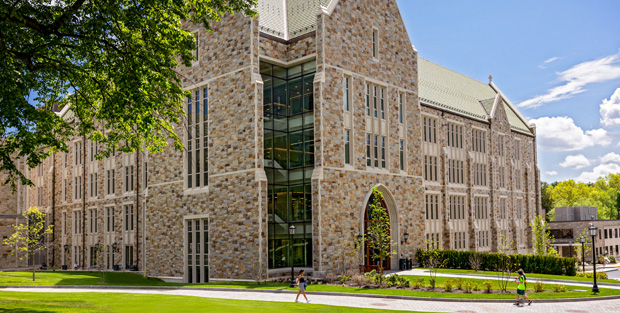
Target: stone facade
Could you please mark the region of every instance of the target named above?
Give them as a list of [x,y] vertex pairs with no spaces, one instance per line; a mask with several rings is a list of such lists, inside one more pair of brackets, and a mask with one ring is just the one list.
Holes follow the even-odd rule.
[[23,222],[19,211],[18,210],[18,194],[8,185],[3,184],[7,177],[5,173],[0,172],[0,268],[5,268],[25,266],[26,265],[25,261],[19,260],[17,255],[11,255],[12,251],[11,247],[1,244],[1,242],[9,237],[14,231],[13,225]]
[[[209,33],[200,26],[188,24],[183,25],[198,37],[198,60],[189,67],[180,66],[178,71],[184,86],[191,91],[190,105],[206,104],[204,110],[189,112],[177,129],[180,138],[193,145],[180,152],[169,147],[159,154],[118,154],[102,161],[91,160],[90,143],[80,137],[69,143],[69,153],[52,156],[40,172],[29,172],[44,195],[41,199],[31,191],[21,193],[25,200],[18,210],[36,203],[51,215],[57,230],[53,248],[47,256],[53,266],[78,264],[87,269],[92,263],[89,249],[98,243],[117,247],[113,254],[104,258],[106,265],[135,265],[148,275],[184,277],[188,281],[204,280],[197,271],[212,279],[265,279],[287,273],[289,268],[269,268],[271,202],[265,164],[264,93],[265,82],[260,69],[261,61],[287,69],[306,62],[317,62],[313,85],[313,168],[311,180],[312,256],[309,272],[317,274],[335,271],[344,263],[356,265],[363,261],[362,254],[342,260],[343,251],[349,249],[357,236],[364,233],[364,215],[372,187],[377,186],[384,195],[391,222],[391,234],[396,254],[390,261],[390,267],[395,268],[399,258],[414,258],[416,250],[426,248],[428,235],[437,233],[440,246],[445,249],[453,247],[455,229],[461,229],[468,236],[466,250],[497,251],[501,233],[518,242],[518,252],[527,252],[531,246],[531,235],[525,230],[540,206],[535,134],[520,133],[513,130],[501,104],[485,122],[443,110],[420,100],[417,50],[412,46],[395,0],[333,0],[329,6],[321,9],[311,30],[296,38],[280,38],[260,32],[260,17],[254,20],[240,15],[224,16]],[[465,219],[457,224],[449,218],[450,195],[465,195],[467,212]],[[191,153],[198,149],[208,165],[208,182],[195,185],[189,169],[196,169],[195,158]],[[448,146],[446,129],[449,122],[464,125],[464,145],[457,150]],[[423,119],[426,115],[438,119],[438,142],[431,147],[423,141]],[[424,158],[428,152],[439,157],[440,177],[435,181],[424,180]],[[449,183],[449,161],[457,156],[466,163],[464,183]],[[473,153],[472,129],[485,129],[489,149],[484,153]],[[472,184],[475,161],[487,164],[488,185],[480,187]],[[430,222],[425,216],[426,194],[438,195],[439,218]],[[484,223],[475,219],[475,198],[488,198],[490,216]],[[200,113],[207,117],[195,145],[191,126]],[[373,153],[372,160],[367,159],[367,138],[380,138],[384,144]],[[380,114],[372,113],[366,91],[371,89],[381,101]],[[490,243],[481,248],[477,235],[482,230],[490,232]],[[507,203],[508,214],[500,220],[500,198]],[[506,170],[506,183],[498,183],[500,166]],[[109,172],[115,173],[114,191],[108,189]],[[91,196],[91,181],[97,174],[97,193]],[[349,84],[348,109],[344,106],[346,80]],[[505,138],[504,151],[500,156],[498,138]],[[523,210],[522,218],[516,218],[518,202]],[[91,227],[91,213],[96,219],[97,230]],[[134,226],[129,227],[128,212],[132,212]],[[109,227],[108,211],[114,216],[114,224]],[[132,176],[136,177],[133,188],[126,187]],[[349,147],[349,160],[345,158],[345,147]],[[516,141],[520,143],[520,150],[512,148]],[[521,174],[521,184],[512,179]],[[351,135],[346,143],[345,131]]]

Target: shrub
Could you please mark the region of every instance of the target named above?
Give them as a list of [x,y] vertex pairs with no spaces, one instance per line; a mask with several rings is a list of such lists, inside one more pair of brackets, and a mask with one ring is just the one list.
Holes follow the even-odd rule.
[[469,256],[469,260],[470,268],[475,271],[479,271],[481,269],[482,259],[480,255],[476,253]]
[[418,278],[414,280],[413,284],[413,288],[415,289],[419,289],[423,286],[424,282],[424,278]]
[[351,276],[343,275],[339,278],[338,282],[342,284],[346,282],[351,280]]
[[483,284],[485,288],[486,293],[491,293],[493,285],[493,281],[489,280],[485,280],[484,282],[483,280]]
[[511,255],[507,256],[502,254],[481,252],[445,250],[429,250],[431,251],[418,250],[416,253],[416,258],[419,263],[425,264],[431,254],[438,256],[440,262],[444,262],[445,268],[472,269],[470,258],[475,255],[480,257],[480,269],[498,270],[499,261],[500,257],[509,257],[512,265],[517,268],[521,268],[527,273],[551,274],[558,275],[575,276],[577,270],[576,263],[574,258],[568,258],[548,256],[524,255]]
[[356,285],[360,286],[364,285],[367,281],[365,277],[363,275],[357,274],[353,276],[352,275],[351,281]]
[[[589,278],[593,278],[593,274],[592,272],[589,272],[585,273],[577,273],[576,277],[582,277]],[[607,273],[603,272],[597,272],[597,279],[608,279],[608,277]]]
[[324,280],[326,283],[331,284],[338,280],[338,276],[331,272],[330,272],[325,275]]
[[464,289],[466,293],[471,293],[472,289],[474,286],[474,285],[473,281],[467,280],[463,282],[463,289]]
[[456,288],[456,289],[461,290],[463,285],[463,280],[461,278],[457,278],[456,280],[455,278],[454,284]]
[[479,283],[477,282],[472,282],[473,286],[473,290],[475,291],[479,291],[480,289]]
[[446,280],[444,283],[444,287],[446,292],[452,292],[453,286],[453,284],[452,280]]
[[607,258],[610,260],[610,263],[614,263],[614,264],[616,263],[616,259],[615,256],[611,255]]
[[534,291],[538,293],[544,291],[544,289],[545,287],[543,282],[539,279],[538,278],[534,284]]
[[407,288],[410,287],[410,280],[402,276],[398,276],[397,284],[400,286]]
[[566,292],[566,287],[565,285],[555,284],[554,286],[553,284],[553,288],[552,286],[554,292]]

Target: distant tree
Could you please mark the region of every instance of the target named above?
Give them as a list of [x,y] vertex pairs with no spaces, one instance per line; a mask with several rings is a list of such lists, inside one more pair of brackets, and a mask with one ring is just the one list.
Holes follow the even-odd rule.
[[[84,136],[105,146],[100,154],[106,156],[117,146],[122,153],[145,149],[158,153],[171,142],[178,150],[184,146],[174,130],[183,115],[183,100],[188,93],[181,85],[181,77],[177,71],[178,65],[191,66],[196,45],[193,33],[182,27],[184,21],[202,24],[207,30],[211,29],[210,22],[218,21],[222,15],[238,12],[254,17],[257,0],[183,0],[175,1],[153,0],[134,1],[118,0],[85,1],[39,0],[15,0],[3,2],[0,9],[0,122],[0,169],[8,174],[6,182],[15,188],[17,182],[28,185],[33,184],[16,165],[13,156],[18,155],[31,168],[36,167],[54,151],[67,151],[67,139],[74,135]],[[76,119],[75,124],[70,124],[52,112],[53,105],[65,106],[70,103]]]
[[549,216],[548,215],[554,208],[554,203],[550,191],[553,187],[549,185],[549,184],[545,182],[541,182],[541,205],[545,212],[545,216]]
[[616,209],[616,219],[620,219],[620,191],[618,191],[616,195],[615,207]]
[[[3,241],[3,244],[8,245],[14,248],[11,252],[11,255],[17,255],[20,260],[28,259],[30,258],[34,260],[35,255],[47,249],[49,243],[45,238],[53,232],[53,224],[45,228],[45,214],[41,212],[35,207],[30,207],[23,215],[26,221],[26,224],[13,225],[15,232],[8,238]],[[35,275],[36,265],[33,260],[32,277],[33,283],[35,280]]]
[[534,243],[534,254],[541,256],[546,255],[548,250],[554,242],[554,238],[553,237],[548,230],[548,225],[545,219],[541,215],[536,215],[532,223],[532,227]]

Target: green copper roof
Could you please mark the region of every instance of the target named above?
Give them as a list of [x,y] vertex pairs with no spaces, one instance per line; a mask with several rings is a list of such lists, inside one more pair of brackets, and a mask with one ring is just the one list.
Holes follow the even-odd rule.
[[495,96],[494,98],[484,99],[486,100],[481,100],[480,102],[483,106],[487,114],[490,115],[492,111],[494,103],[495,103]]
[[510,105],[505,101],[502,101],[505,110],[511,127],[511,129],[529,134],[533,134],[532,133],[529,128],[517,114],[514,110],[514,106]]
[[487,114],[483,107],[479,101],[483,99],[495,98],[496,92],[488,85],[424,59],[418,57],[419,90],[420,101],[428,105],[434,106],[479,120],[487,121]]
[[[491,86],[422,58],[418,58],[419,90],[420,102],[424,104],[466,116],[473,119],[483,121],[487,121],[492,111],[497,93]],[[526,124],[518,115],[514,110],[514,107],[508,102],[502,101],[512,129],[529,134],[532,134]]]

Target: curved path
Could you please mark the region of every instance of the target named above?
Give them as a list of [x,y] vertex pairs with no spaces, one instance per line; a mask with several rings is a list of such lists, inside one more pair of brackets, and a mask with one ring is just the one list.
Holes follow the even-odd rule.
[[[522,313],[530,312],[553,313],[551,312],[582,313],[590,312],[597,313],[620,312],[620,300],[601,300],[578,302],[535,303],[531,306],[516,307],[510,303],[474,302],[450,302],[427,300],[393,299],[361,296],[327,295],[314,295],[309,291],[309,296],[311,303],[328,305],[389,310],[400,310],[434,312],[458,312],[462,313],[479,312],[506,313],[518,312]],[[2,288],[0,291],[59,293],[89,292],[108,293],[158,294],[163,295],[180,295],[224,299],[259,301],[292,302],[295,298],[295,293],[287,292],[262,292],[250,290],[215,290],[159,289],[123,288],[49,288],[44,287],[34,288]]]

